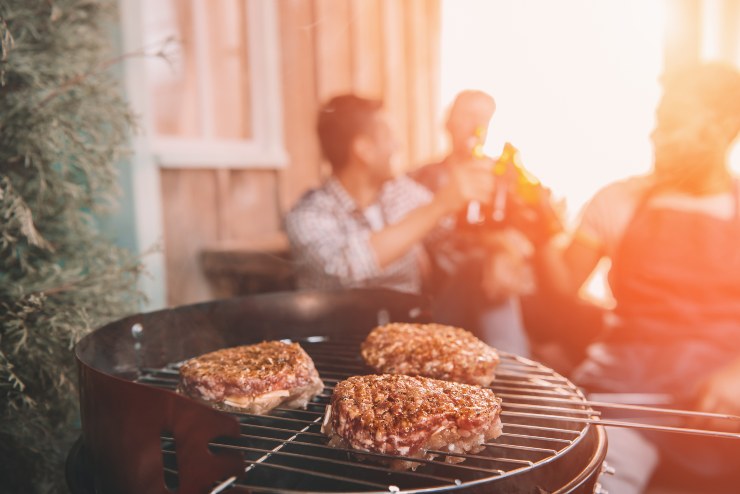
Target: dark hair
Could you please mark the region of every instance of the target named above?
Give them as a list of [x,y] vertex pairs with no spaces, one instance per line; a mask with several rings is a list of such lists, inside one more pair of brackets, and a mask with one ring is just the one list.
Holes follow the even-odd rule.
[[328,160],[334,170],[341,169],[347,162],[352,143],[355,138],[368,130],[375,115],[383,106],[380,100],[367,99],[351,94],[345,94],[333,98],[324,104],[320,109],[317,121],[317,130],[323,156]]

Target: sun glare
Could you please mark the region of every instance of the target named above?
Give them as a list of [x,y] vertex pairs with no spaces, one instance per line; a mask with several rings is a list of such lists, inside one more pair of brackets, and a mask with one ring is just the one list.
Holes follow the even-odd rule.
[[654,122],[654,111],[659,95],[658,79],[663,65],[662,45],[666,6],[661,1],[625,0],[617,2],[595,2],[588,0],[523,0],[515,2],[503,0],[443,0],[442,53],[441,108],[445,109],[458,91],[468,88],[482,89],[493,95],[497,102],[497,111],[490,126],[486,152],[496,156],[508,140],[521,150],[523,162],[557,196],[567,201],[569,219],[573,219],[586,200],[601,187],[612,180],[649,171],[652,155],[649,138]]

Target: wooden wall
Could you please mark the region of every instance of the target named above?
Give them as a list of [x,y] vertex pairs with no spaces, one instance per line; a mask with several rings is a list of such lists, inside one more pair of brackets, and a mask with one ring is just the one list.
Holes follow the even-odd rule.
[[320,183],[329,170],[322,164],[314,129],[317,109],[322,102],[336,94],[350,92],[383,99],[393,124],[403,145],[402,157],[408,168],[428,160],[438,152],[436,137],[440,131],[436,118],[438,101],[440,8],[438,0],[283,0],[277,2],[280,31],[284,134],[290,164],[283,170],[169,169],[162,171],[163,214],[168,306],[213,299],[214,293],[203,271],[200,257],[204,249],[220,248],[247,249],[256,241],[280,231],[282,216],[307,189]]
[[318,144],[314,133],[316,113],[320,103],[339,93],[354,92],[360,95],[383,99],[399,138],[403,145],[402,161],[410,165],[424,161],[437,152],[435,137],[439,131],[436,119],[439,73],[439,2],[435,0],[290,0],[280,2],[281,37],[283,56],[282,65],[287,147],[291,157],[291,166],[280,174],[280,206],[287,209],[308,187],[316,185],[328,171],[320,165]]

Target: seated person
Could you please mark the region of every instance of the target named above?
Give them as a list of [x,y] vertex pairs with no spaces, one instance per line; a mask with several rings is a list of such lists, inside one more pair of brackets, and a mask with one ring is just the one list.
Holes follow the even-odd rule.
[[317,129],[323,155],[331,165],[332,174],[320,187],[305,194],[286,216],[285,225],[297,271],[298,288],[328,289],[332,288],[381,287],[416,293],[421,293],[428,264],[424,244],[443,234],[439,223],[471,200],[486,201],[494,187],[490,160],[470,158],[453,173],[448,183],[433,194],[406,176],[395,177],[392,162],[398,146],[382,110],[382,102],[348,94],[335,97],[322,106],[319,113]]
[[[691,407],[704,412],[740,414],[740,187],[728,168],[727,154],[740,129],[740,72],[720,64],[700,64],[666,76],[652,139],[654,150],[654,165],[651,173],[610,184],[597,193],[583,211],[581,222],[563,251],[552,246],[541,253],[552,283],[562,292],[574,295],[603,256],[612,259],[609,284],[617,305],[608,319],[606,334],[588,349],[588,357],[573,374],[573,379],[588,390],[606,393],[653,393],[673,395],[677,408]],[[607,462],[616,468],[617,476],[601,478],[603,486],[611,492],[626,494],[642,492],[660,457],[679,464],[679,470],[710,476],[736,471],[740,466],[740,441],[663,433],[640,433],[630,429],[610,428]],[[738,429],[738,422],[724,420],[696,425]]]
[[[439,243],[432,255],[431,289],[435,296],[436,318],[444,323],[468,328],[490,345],[525,356],[529,356],[529,341],[524,328],[518,295],[534,291],[534,280],[529,261],[534,249],[528,239],[516,229],[510,227],[496,232],[454,235]],[[445,126],[450,142],[450,151],[441,161],[425,165],[411,172],[410,176],[434,193],[447,185],[457,167],[469,160],[484,145],[490,121],[496,109],[495,99],[483,91],[467,90],[457,95],[448,113]]]

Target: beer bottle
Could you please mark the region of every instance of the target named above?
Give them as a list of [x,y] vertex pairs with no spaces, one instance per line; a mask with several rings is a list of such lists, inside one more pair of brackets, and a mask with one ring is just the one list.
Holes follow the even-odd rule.
[[507,142],[504,148],[504,153],[511,157],[509,160],[510,165],[514,171],[516,182],[515,188],[517,197],[523,201],[526,205],[534,205],[538,203],[540,191],[542,187],[540,181],[523,166],[518,149]]
[[[474,228],[484,226],[487,216],[487,206],[482,204],[478,201],[470,201],[462,211],[458,218],[457,223],[459,227],[468,228],[472,227]],[[471,151],[472,158],[482,158],[485,156],[483,151],[484,131],[484,127],[478,126],[475,130],[474,137],[476,141]]]
[[507,142],[504,146],[503,151],[495,163],[493,169],[493,173],[496,179],[495,187],[492,199],[491,212],[489,222],[491,226],[503,224],[507,219],[507,210],[509,207],[509,196],[511,192],[511,185],[514,173],[513,164],[518,152],[516,148]]
[[[483,205],[476,201],[468,203],[463,220],[463,224],[468,227],[473,226],[479,229],[493,230],[505,226],[509,220],[510,195],[516,191],[511,186],[516,183],[516,171],[513,165],[517,151],[510,143],[506,143],[501,155],[493,165],[492,172],[495,177],[495,187],[489,203]],[[478,157],[483,156],[482,151],[477,151],[474,147],[474,156]]]
[[[494,164],[492,172],[495,177],[495,188],[489,204],[482,204],[477,201],[471,201],[461,212],[457,220],[458,228],[470,231],[494,230],[508,226],[515,227],[536,243],[546,239],[561,231],[563,227],[559,217],[552,207],[548,193],[537,178],[524,167],[518,149],[509,142],[506,142],[501,154]],[[477,143],[472,150],[473,157],[482,157],[482,128],[476,130]]]
[[563,226],[560,218],[553,208],[547,191],[536,177],[524,167],[518,149],[507,142],[504,147],[502,158],[506,157],[506,165],[508,169],[507,181],[512,187],[511,194],[508,195],[508,203],[510,210],[510,223],[519,228],[532,240],[536,242],[546,239],[563,230]]

